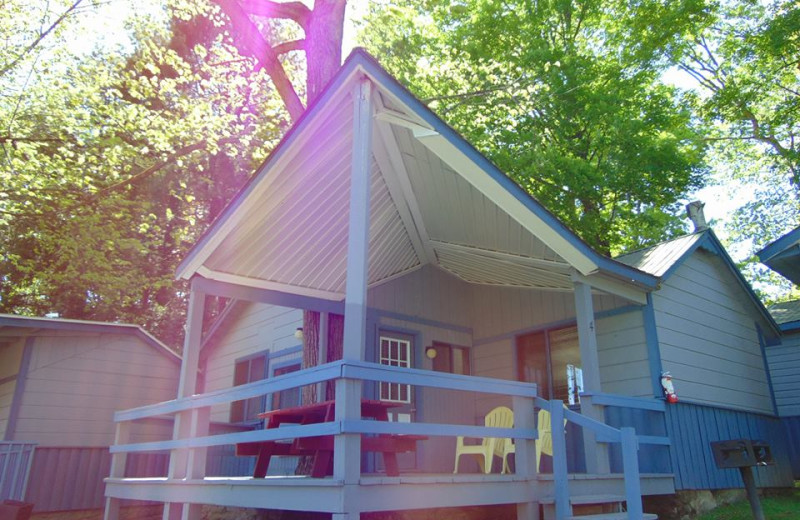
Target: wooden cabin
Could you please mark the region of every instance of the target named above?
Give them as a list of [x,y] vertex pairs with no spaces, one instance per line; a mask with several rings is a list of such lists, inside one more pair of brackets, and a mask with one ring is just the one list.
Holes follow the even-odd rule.
[[[356,49],[315,104],[304,115],[178,268],[178,276],[190,280],[192,287],[178,400],[116,413],[118,440],[106,489],[106,519],[118,518],[120,499],[164,501],[166,518],[197,518],[203,504],[330,513],[335,520],[355,519],[367,512],[510,504],[520,520],[618,513],[594,518],[655,518],[644,511],[642,497],[670,495],[684,489],[741,486],[714,466],[707,441],[764,432],[773,440],[775,454],[786,450],[784,437],[772,434],[776,423],[759,337],[776,335],[776,326],[736,271],[709,252],[719,245],[711,231],[616,260],[600,256],[399,84],[366,52]],[[499,456],[482,473],[474,462],[453,469],[458,436],[497,439],[511,467],[505,472]],[[250,453],[269,453],[267,475],[238,474],[223,464],[208,465],[209,448],[235,445]],[[167,451],[171,458],[168,478],[125,478],[129,454]],[[164,414],[177,417],[173,436],[156,442],[133,442],[127,436],[136,422]],[[214,327],[202,330],[203,305],[208,294],[234,301]],[[784,464],[759,470],[761,485],[790,485]],[[513,409],[513,427],[484,425],[484,418],[499,405]],[[664,370],[672,371],[681,402],[666,405],[660,379]],[[319,476],[293,474],[300,456],[312,457]],[[243,431],[212,435],[210,421],[228,421]],[[741,392],[725,378],[755,371]],[[373,402],[388,409],[386,415],[366,414]],[[706,276],[711,287],[699,297],[697,279]],[[387,446],[405,446],[412,439],[414,448],[395,454]],[[324,420],[307,412],[322,406],[326,409]],[[321,465],[331,456],[329,476]],[[542,448],[547,437],[552,457]]]
[[[176,394],[180,357],[138,326],[62,319],[37,318],[0,314],[0,490],[3,496],[32,503],[36,512],[102,508],[104,501],[104,478],[109,475],[110,460],[109,447],[114,444],[115,428],[113,417],[115,411],[173,398]],[[166,458],[157,455],[132,457],[128,476],[154,471],[166,473]],[[142,441],[156,440],[172,429],[171,421],[155,420],[137,425],[136,437]]]
[[[789,440],[791,462],[795,478],[800,480],[800,299],[772,304],[768,309],[781,329],[780,341],[767,346],[766,353],[769,365],[778,413],[783,421]],[[795,284],[800,286],[800,251],[797,246],[800,242],[800,228],[796,228],[763,248],[757,255],[763,263]]]

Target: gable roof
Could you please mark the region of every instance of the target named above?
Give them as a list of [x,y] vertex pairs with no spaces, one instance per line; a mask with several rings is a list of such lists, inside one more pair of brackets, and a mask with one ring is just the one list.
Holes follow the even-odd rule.
[[800,300],[791,300],[793,301],[780,302],[769,306],[768,309],[770,313],[779,325],[782,331],[791,331],[800,329]]
[[364,77],[372,83],[376,108],[372,141],[368,284],[376,285],[431,263],[471,283],[531,287],[547,290],[571,289],[573,273],[597,278],[599,282],[627,285],[643,292],[656,288],[658,278],[597,253],[395,80],[366,52],[357,48],[315,102],[309,107],[247,184],[194,246],[177,270],[177,277],[188,278],[196,274],[213,280],[339,301],[344,295],[353,117],[351,90]]
[[617,257],[619,261],[638,268],[659,277],[660,281],[665,281],[675,272],[686,259],[699,248],[703,248],[719,256],[737,282],[747,295],[757,310],[765,319],[776,333],[779,329],[778,324],[751,287],[714,233],[711,228],[686,235]]
[[797,285],[800,285],[800,226],[782,236],[765,247],[756,253],[759,260],[773,270],[777,272]]
[[176,363],[180,364],[181,360],[180,356],[144,329],[137,325],[68,319],[33,317],[5,314],[0,314],[0,332],[6,330],[13,331],[17,329],[20,335],[35,336],[43,330],[53,330],[58,331],[130,335],[136,337],[149,346]]

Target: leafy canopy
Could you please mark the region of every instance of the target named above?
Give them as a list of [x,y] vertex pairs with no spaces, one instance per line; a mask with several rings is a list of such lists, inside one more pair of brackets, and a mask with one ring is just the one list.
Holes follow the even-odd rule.
[[661,72],[668,63],[666,51],[681,42],[684,33],[705,16],[703,6],[692,2],[610,2],[597,0],[544,2],[471,0],[460,2],[418,0],[397,5],[373,6],[363,36],[367,47],[397,76],[513,178],[594,247],[606,253],[619,253],[684,231],[678,217],[679,201],[702,183],[704,142],[691,116],[689,100],[659,81]]

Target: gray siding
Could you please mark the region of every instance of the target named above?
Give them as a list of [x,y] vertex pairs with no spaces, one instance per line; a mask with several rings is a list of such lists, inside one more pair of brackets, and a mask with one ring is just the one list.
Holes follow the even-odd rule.
[[[473,325],[474,334],[476,343],[508,333],[529,330],[564,321],[575,319],[575,305],[573,292],[540,291],[531,289],[485,286],[473,286],[472,296],[475,319]],[[628,304],[624,299],[608,295],[594,295],[593,302],[595,312],[610,310]]]
[[9,419],[15,388],[16,390],[16,380],[12,379],[18,374],[24,348],[24,340],[16,340],[10,342],[0,343],[0,381],[7,380],[0,384],[0,440],[4,439]]
[[[112,418],[115,411],[173,399],[177,393],[178,365],[133,336],[105,334],[85,335],[54,334],[35,338],[15,432],[14,439],[38,443],[42,446],[107,446],[113,444],[115,428]],[[140,440],[158,440],[163,428],[140,431]]]
[[664,370],[671,372],[678,397],[687,401],[772,414],[772,404],[757,331],[755,324],[760,318],[748,296],[719,257],[700,249],[687,259],[653,296],[658,337]]
[[[235,363],[237,359],[268,350],[272,353],[301,345],[294,335],[296,329],[302,326],[302,310],[258,303],[238,303],[242,307],[235,311],[234,315],[215,341],[206,363],[206,373],[205,392],[232,387]],[[230,417],[230,403],[212,407],[212,421],[228,422]],[[289,358],[275,359],[271,356],[270,365]],[[299,352],[294,357],[300,358]]]
[[602,392],[608,393],[641,397],[652,397],[652,386],[642,312],[636,309],[629,312],[608,317],[597,320],[597,338]]
[[792,416],[800,416],[800,334],[789,334],[782,337],[782,344],[766,348],[766,353],[769,365],[772,383],[779,415],[787,417]]
[[374,287],[369,290],[367,301],[370,308],[421,318],[464,327],[472,327],[473,316],[470,285],[445,271],[431,266],[427,266],[402,277]]

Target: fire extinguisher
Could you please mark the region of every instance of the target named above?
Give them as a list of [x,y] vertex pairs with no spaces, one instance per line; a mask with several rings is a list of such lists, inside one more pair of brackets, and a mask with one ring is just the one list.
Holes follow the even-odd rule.
[[678,398],[675,392],[674,387],[672,381],[672,377],[669,372],[663,372],[661,375],[661,383],[667,402],[672,403],[678,403]]

